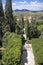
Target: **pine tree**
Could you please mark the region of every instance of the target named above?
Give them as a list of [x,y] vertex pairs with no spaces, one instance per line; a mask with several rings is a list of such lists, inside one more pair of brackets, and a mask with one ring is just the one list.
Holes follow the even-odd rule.
[[15,25],[12,12],[12,0],[6,0],[6,7],[5,5],[6,10],[5,8],[6,11],[5,11],[7,23],[9,24],[11,32],[15,32]]

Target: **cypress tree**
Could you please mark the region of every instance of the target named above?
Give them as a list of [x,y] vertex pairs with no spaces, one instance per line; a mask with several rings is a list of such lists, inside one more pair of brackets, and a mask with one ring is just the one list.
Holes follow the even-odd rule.
[[0,46],[2,46],[2,38],[3,34],[2,27],[3,19],[4,15],[2,3],[2,0],[0,0]]
[[0,0],[0,17],[2,17],[4,15],[2,3],[2,0]]
[[24,19],[23,15],[21,15],[22,21],[22,26],[24,29]]
[[15,32],[15,25],[12,12],[12,0],[6,0],[6,7],[5,5],[6,10],[5,8],[6,11],[5,11],[7,23],[9,24],[11,32]]
[[28,33],[29,29],[29,23],[28,18],[25,23],[26,29],[26,35],[28,38],[29,35],[29,31]]

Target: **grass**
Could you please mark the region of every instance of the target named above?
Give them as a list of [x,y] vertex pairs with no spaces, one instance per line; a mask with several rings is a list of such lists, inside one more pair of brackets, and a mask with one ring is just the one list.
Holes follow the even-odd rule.
[[33,39],[29,41],[32,45],[35,58],[36,64],[37,65],[39,65],[39,63],[43,63],[43,38],[39,38],[41,39]]

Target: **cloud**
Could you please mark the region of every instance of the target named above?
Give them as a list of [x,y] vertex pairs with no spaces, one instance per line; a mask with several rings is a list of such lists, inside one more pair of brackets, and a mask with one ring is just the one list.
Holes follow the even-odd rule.
[[[19,10],[23,9],[34,10],[34,11],[43,10],[43,2],[39,3],[41,2],[33,1],[35,2],[31,1],[32,2],[22,1],[18,2],[14,1],[16,2],[12,3],[12,8],[13,10],[17,9],[21,9]],[[5,6],[4,4],[3,7]]]

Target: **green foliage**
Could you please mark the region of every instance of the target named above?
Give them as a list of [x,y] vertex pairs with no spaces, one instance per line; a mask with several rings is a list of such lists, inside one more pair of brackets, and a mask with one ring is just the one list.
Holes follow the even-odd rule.
[[0,0],[0,17],[2,17],[4,15],[2,3],[2,0]]
[[3,36],[4,34],[4,32],[5,34],[7,30],[8,32],[8,27],[4,14],[2,3],[2,0],[0,0],[0,35]]
[[28,20],[25,22],[26,32],[27,38],[29,35],[29,21]]
[[43,25],[38,25],[38,30],[43,31]]
[[16,33],[18,34],[22,34],[23,33],[23,29],[21,28],[17,25],[16,28]]
[[6,0],[6,3],[5,12],[7,24],[9,25],[11,32],[15,32],[15,24],[12,12],[12,0]]
[[0,46],[2,46],[2,38],[4,34],[5,23],[4,12],[3,11],[2,0],[0,0]]
[[16,30],[17,20],[16,15],[13,15],[15,27],[15,32]]
[[2,58],[2,51],[0,49],[0,61]]
[[22,26],[24,29],[24,19],[23,15],[21,15],[22,22]]
[[38,38],[41,34],[41,33],[38,29],[36,24],[32,22],[33,23],[29,23],[27,19],[26,28],[26,33],[28,38],[29,36],[29,39],[34,38]]
[[0,0],[0,41],[3,35],[2,28],[3,18],[4,16],[2,4],[2,0]]
[[20,20],[16,22],[16,31],[14,31],[18,34],[22,34],[23,32],[23,28],[22,21]]
[[3,47],[6,47],[6,43],[10,37],[11,36],[10,32],[6,32],[3,37],[2,42],[3,40]]
[[33,47],[34,56],[35,56],[36,65],[40,65],[37,63],[43,63],[43,38],[38,38],[40,39],[33,39],[29,41],[32,45]]
[[21,55],[21,51],[22,45],[21,36],[19,36],[16,34],[7,32],[4,36],[3,39],[4,37],[4,42],[6,43],[6,47],[4,51],[3,51],[2,64],[5,65],[20,65],[21,64],[20,61]]
[[[0,0],[0,39],[2,42],[2,38],[5,33],[10,30],[7,24],[4,14],[2,3],[2,0]],[[8,31],[8,29],[9,29],[9,30]]]
[[31,26],[30,27],[30,35],[32,38],[36,38],[40,36],[40,31],[38,31],[37,26],[33,25]]
[[37,19],[37,24],[39,25],[43,24],[43,19],[39,19],[38,21]]
[[42,30],[40,37],[41,38],[43,38],[43,32]]
[[20,29],[18,25],[16,25],[16,33],[19,34],[20,33]]

